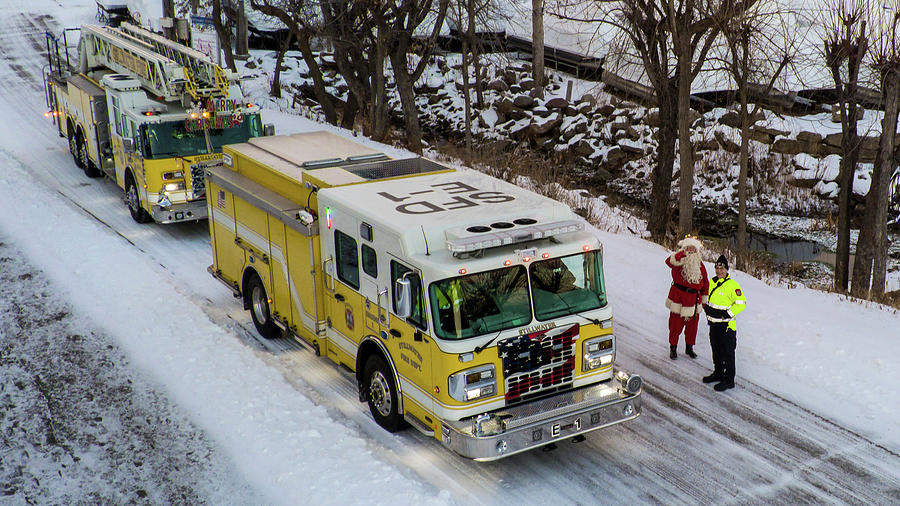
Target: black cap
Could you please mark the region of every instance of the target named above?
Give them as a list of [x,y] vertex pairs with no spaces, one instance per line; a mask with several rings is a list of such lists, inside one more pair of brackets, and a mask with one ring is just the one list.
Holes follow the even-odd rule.
[[728,263],[727,259],[724,255],[720,255],[718,259],[717,258],[715,266],[721,266],[726,270],[728,270]]

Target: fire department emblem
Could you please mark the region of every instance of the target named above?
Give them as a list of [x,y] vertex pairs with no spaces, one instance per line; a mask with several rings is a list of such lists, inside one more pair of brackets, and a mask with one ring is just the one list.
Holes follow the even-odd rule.
[[349,330],[353,330],[354,328],[354,318],[352,310],[353,309],[347,308],[345,312],[345,321],[346,325]]

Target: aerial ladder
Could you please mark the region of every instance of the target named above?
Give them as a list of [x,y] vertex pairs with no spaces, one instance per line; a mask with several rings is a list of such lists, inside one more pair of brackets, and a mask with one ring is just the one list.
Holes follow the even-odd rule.
[[229,96],[229,87],[237,82],[237,77],[211,61],[205,54],[144,29],[124,22],[119,28],[106,26],[86,25],[81,28],[80,71],[87,74],[92,68],[104,68],[132,76],[140,81],[145,89],[166,101],[179,101],[186,105],[191,101]]

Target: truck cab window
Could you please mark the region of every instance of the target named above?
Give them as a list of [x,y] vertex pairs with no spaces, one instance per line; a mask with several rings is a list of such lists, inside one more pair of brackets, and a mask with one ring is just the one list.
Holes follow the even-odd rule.
[[360,288],[359,267],[357,247],[357,242],[351,237],[335,229],[335,242],[337,274],[338,279],[357,290]]
[[375,250],[364,244],[361,247],[362,266],[364,272],[372,278],[377,278],[377,256]]
[[[406,273],[413,273],[406,277],[411,281],[412,303],[412,310],[408,321],[422,330],[427,330],[425,307],[423,290],[420,276],[409,268],[393,260],[391,262],[391,289],[393,293],[394,282],[398,279],[402,278]],[[395,313],[396,311],[396,302],[392,294],[392,306]]]

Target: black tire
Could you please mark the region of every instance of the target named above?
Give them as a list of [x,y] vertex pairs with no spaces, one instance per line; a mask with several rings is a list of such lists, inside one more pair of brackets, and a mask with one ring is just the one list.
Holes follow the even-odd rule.
[[87,143],[84,141],[83,137],[79,136],[78,151],[78,158],[86,176],[90,178],[96,178],[101,174],[94,163],[89,158]]
[[70,129],[68,140],[70,152],[77,167],[84,169],[81,160],[79,156],[79,138],[78,134],[73,135]]
[[254,273],[248,280],[244,288],[249,303],[251,316],[255,327],[260,335],[267,339],[272,339],[281,337],[281,330],[274,322],[272,318],[267,295],[263,284],[258,275]]
[[134,182],[133,178],[130,174],[126,176],[125,195],[125,201],[127,206],[134,221],[138,223],[147,223],[152,221],[152,217],[141,206],[139,195],[137,192],[137,187]]
[[390,369],[381,356],[373,355],[367,361],[364,369],[363,386],[366,390],[366,395],[371,413],[377,424],[389,432],[394,433],[406,427],[406,423],[399,411],[399,399],[395,380]]

